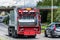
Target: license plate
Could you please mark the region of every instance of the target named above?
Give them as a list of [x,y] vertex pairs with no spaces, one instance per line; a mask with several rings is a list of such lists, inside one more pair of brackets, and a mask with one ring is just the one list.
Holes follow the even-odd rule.
[[29,32],[26,32],[25,30],[24,35],[29,35]]
[[24,35],[35,35],[35,31],[24,31]]

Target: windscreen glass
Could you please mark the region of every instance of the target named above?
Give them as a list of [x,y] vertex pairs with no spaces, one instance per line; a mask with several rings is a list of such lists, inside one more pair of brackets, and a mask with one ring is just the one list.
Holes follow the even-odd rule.
[[35,15],[34,17],[35,13],[34,15],[35,12],[23,12],[21,13],[22,12],[18,13],[18,15],[20,18],[21,19],[34,19]]

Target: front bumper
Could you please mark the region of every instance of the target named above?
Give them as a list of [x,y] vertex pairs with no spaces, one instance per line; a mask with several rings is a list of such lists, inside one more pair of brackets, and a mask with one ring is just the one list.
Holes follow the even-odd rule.
[[21,31],[17,32],[17,34],[22,35],[26,35],[27,36],[39,34],[41,32],[37,31],[30,30],[28,31]]

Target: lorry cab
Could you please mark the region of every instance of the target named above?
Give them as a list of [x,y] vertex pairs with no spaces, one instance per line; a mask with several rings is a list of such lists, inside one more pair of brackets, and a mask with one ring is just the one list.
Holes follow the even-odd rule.
[[40,13],[38,9],[34,8],[14,8],[14,10],[12,11],[10,11],[10,17],[9,15],[10,19],[9,22],[8,33],[10,36],[17,37],[17,35],[22,35],[30,37],[35,37],[37,35],[35,34],[40,34],[41,32],[41,17],[39,13]]

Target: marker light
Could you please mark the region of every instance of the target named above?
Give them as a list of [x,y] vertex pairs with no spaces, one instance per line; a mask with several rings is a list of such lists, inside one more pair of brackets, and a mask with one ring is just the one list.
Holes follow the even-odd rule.
[[21,12],[21,10],[18,10],[18,12]]
[[26,10],[22,11],[25,12],[29,12]]
[[34,10],[30,10],[30,12],[36,12]]
[[26,10],[31,10],[31,8],[26,8]]

